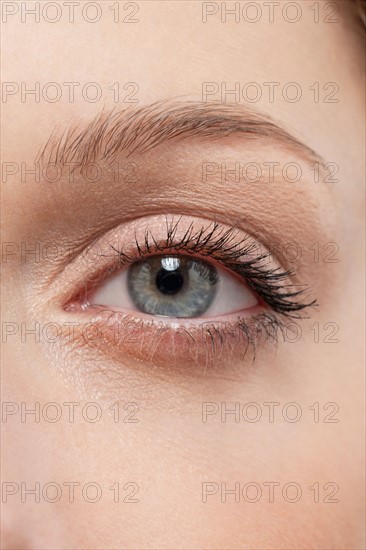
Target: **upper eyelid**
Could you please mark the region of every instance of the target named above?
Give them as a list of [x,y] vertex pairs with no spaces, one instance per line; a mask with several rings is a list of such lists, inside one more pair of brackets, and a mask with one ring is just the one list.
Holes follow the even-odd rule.
[[[75,285],[79,285],[80,291],[85,283],[95,279],[96,284],[103,282],[111,274],[106,271],[116,265],[116,261],[106,262],[108,261],[99,262],[99,266],[95,267],[95,262],[88,261],[83,267],[83,258],[87,260],[94,250],[104,251],[104,256],[110,256],[110,242],[117,242],[119,247],[123,240],[123,231],[120,224],[106,231],[98,230],[93,237],[84,238],[79,247],[73,247],[71,256],[65,254],[53,267],[48,276],[46,272],[42,271],[40,282],[37,286],[37,290],[45,301],[53,301],[55,296],[65,304],[69,302],[75,294]],[[251,239],[266,249],[263,239],[254,237],[253,232],[235,225],[235,230]],[[271,257],[275,264],[282,267],[284,271],[288,271],[290,267],[281,257],[277,256],[277,250],[273,250]],[[182,216],[172,213],[165,215],[155,215],[144,218],[149,223],[153,220],[163,218],[166,225],[166,218],[173,219],[183,218]],[[208,226],[213,223],[212,219],[199,218],[193,215],[186,215],[191,220],[199,220],[200,224],[204,223]],[[232,228],[227,221],[219,220],[219,216],[215,216],[215,220],[223,227]],[[292,278],[294,284],[301,284],[301,279],[296,271]],[[132,225],[139,220],[133,219],[122,225]],[[82,274],[78,279],[78,274],[81,270]]]
[[[95,247],[98,253],[98,257],[105,258],[111,257],[111,261],[103,261],[103,266],[106,271],[111,267],[116,265],[116,260],[112,261],[112,257],[120,259],[121,250],[126,250],[126,245],[118,244],[118,248],[112,244],[116,239],[119,244],[123,241],[119,235],[119,225],[85,246],[73,257],[70,265],[75,264],[80,256],[87,258],[89,253],[91,253]],[[205,223],[206,230],[213,223],[212,220],[200,220],[200,224],[202,228]],[[183,216],[172,216],[159,216],[159,218],[163,218],[166,225],[167,219],[176,219],[177,220]],[[238,233],[253,239],[255,238],[242,230],[237,229]],[[130,259],[131,261],[140,259],[137,254],[136,257]],[[218,223],[218,226],[223,227],[227,224],[222,223]],[[133,232],[133,239],[136,243],[136,236]],[[100,271],[100,268],[96,268],[94,272]],[[94,266],[89,263],[89,267],[95,268]],[[154,253],[156,254],[160,250],[156,249]],[[144,243],[141,241],[140,245],[143,247]],[[189,216],[190,220],[195,217]],[[168,249],[164,248],[164,252]],[[110,250],[114,250],[113,254]],[[146,223],[150,223],[148,220]]]

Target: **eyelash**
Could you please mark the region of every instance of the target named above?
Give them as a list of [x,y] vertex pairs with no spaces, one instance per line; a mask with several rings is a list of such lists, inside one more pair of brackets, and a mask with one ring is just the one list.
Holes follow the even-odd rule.
[[[262,336],[277,345],[279,333],[283,335],[289,324],[293,324],[294,319],[304,319],[304,309],[317,307],[317,301],[303,302],[307,287],[299,289],[299,285],[294,285],[286,282],[294,275],[293,271],[262,265],[271,257],[270,253],[256,250],[257,245],[248,237],[237,239],[238,231],[234,228],[225,229],[219,222],[213,222],[196,230],[191,223],[183,236],[176,237],[182,216],[175,222],[165,219],[166,229],[166,237],[157,241],[151,229],[147,228],[142,238],[135,233],[133,251],[128,254],[122,248],[118,248],[111,244],[108,245],[117,258],[112,265],[82,290],[85,300],[78,293],[78,301],[84,301],[84,309],[91,307],[87,300],[91,285],[93,289],[109,275],[118,271],[136,261],[159,254],[180,254],[189,255],[215,262],[240,278],[271,311],[261,312],[245,318],[238,316],[235,321],[220,321],[219,323],[202,318],[194,328],[181,325],[180,330],[196,345],[206,347],[205,356],[210,355],[219,348],[237,346],[239,340],[244,338],[244,356],[251,345],[254,352],[253,360],[255,359],[257,343]],[[136,330],[149,331],[156,330],[156,339],[159,339],[159,329],[161,333],[168,329],[159,322],[137,319],[129,316],[127,325],[130,329],[132,323]],[[112,320],[113,314],[108,316],[108,321]]]
[[[305,293],[305,289],[299,290],[291,290],[295,285],[280,284],[294,274],[289,270],[283,271],[279,268],[273,268],[265,269],[261,263],[271,257],[270,253],[259,254],[248,260],[243,260],[239,258],[251,256],[254,248],[253,243],[247,244],[248,238],[243,238],[239,243],[231,244],[235,239],[235,229],[232,228],[224,231],[218,222],[213,222],[210,227],[202,227],[200,231],[194,233],[192,224],[181,239],[177,241],[175,237],[179,224],[179,220],[173,225],[166,220],[167,234],[164,246],[158,243],[149,229],[146,230],[143,246],[140,244],[135,233],[135,243],[138,259],[142,259],[157,253],[164,254],[182,252],[191,255],[199,255],[203,258],[210,258],[221,264],[227,269],[235,273],[270,307],[276,312],[294,318],[302,318],[298,313],[307,308],[317,306],[316,299],[306,304],[299,300]],[[124,266],[136,260],[123,252],[110,245],[113,250],[119,255],[120,265]]]

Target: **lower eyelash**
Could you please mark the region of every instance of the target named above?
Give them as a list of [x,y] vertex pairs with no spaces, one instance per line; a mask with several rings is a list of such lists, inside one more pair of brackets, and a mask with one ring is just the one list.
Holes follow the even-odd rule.
[[198,374],[197,367],[204,368],[205,374],[208,368],[221,370],[224,363],[231,364],[244,359],[250,351],[255,362],[257,348],[260,342],[268,342],[277,345],[281,333],[285,339],[285,332],[288,328],[286,319],[279,319],[279,316],[271,312],[258,314],[247,318],[237,317],[237,319],[223,322],[209,321],[184,325],[180,323],[169,323],[168,319],[161,321],[156,318],[150,321],[145,316],[140,318],[103,308],[93,319],[94,334],[99,336],[89,340],[88,344],[98,349],[103,348],[108,356],[119,361],[127,358],[133,358],[138,366],[141,362],[149,364],[154,367],[164,367],[165,371],[168,364],[175,368],[180,367],[186,374],[191,368],[193,373]]

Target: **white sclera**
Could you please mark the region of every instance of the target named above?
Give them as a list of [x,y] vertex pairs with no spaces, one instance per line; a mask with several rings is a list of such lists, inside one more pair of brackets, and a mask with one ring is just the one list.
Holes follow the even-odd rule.
[[[258,305],[258,301],[253,292],[236,278],[221,268],[216,268],[219,275],[219,280],[216,286],[216,294],[212,303],[207,310],[201,317],[214,317],[220,315],[226,315],[250,309]],[[103,284],[94,294],[90,302],[91,305],[107,306],[126,311],[139,312],[130,295],[128,288],[128,270],[126,269],[115,275]]]

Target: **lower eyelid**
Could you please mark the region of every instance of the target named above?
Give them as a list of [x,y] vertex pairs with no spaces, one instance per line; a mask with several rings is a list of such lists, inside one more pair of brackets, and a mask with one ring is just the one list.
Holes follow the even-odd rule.
[[[138,317],[104,308],[94,311],[92,317],[88,316],[86,322],[75,328],[76,340],[84,350],[86,345],[90,352],[100,353],[119,364],[123,364],[128,360],[128,368],[140,369],[142,364],[146,367],[160,368],[164,371],[172,368],[181,370],[183,374],[191,373],[196,375],[208,369],[220,371],[245,360],[253,361],[260,341],[277,340],[278,330],[286,324],[275,315],[262,312],[245,317],[231,315],[226,321],[211,319],[181,319],[161,318],[144,315]],[[65,335],[64,340],[66,345],[68,336]],[[73,348],[77,347],[73,341]],[[83,326],[88,328],[83,331]]]

